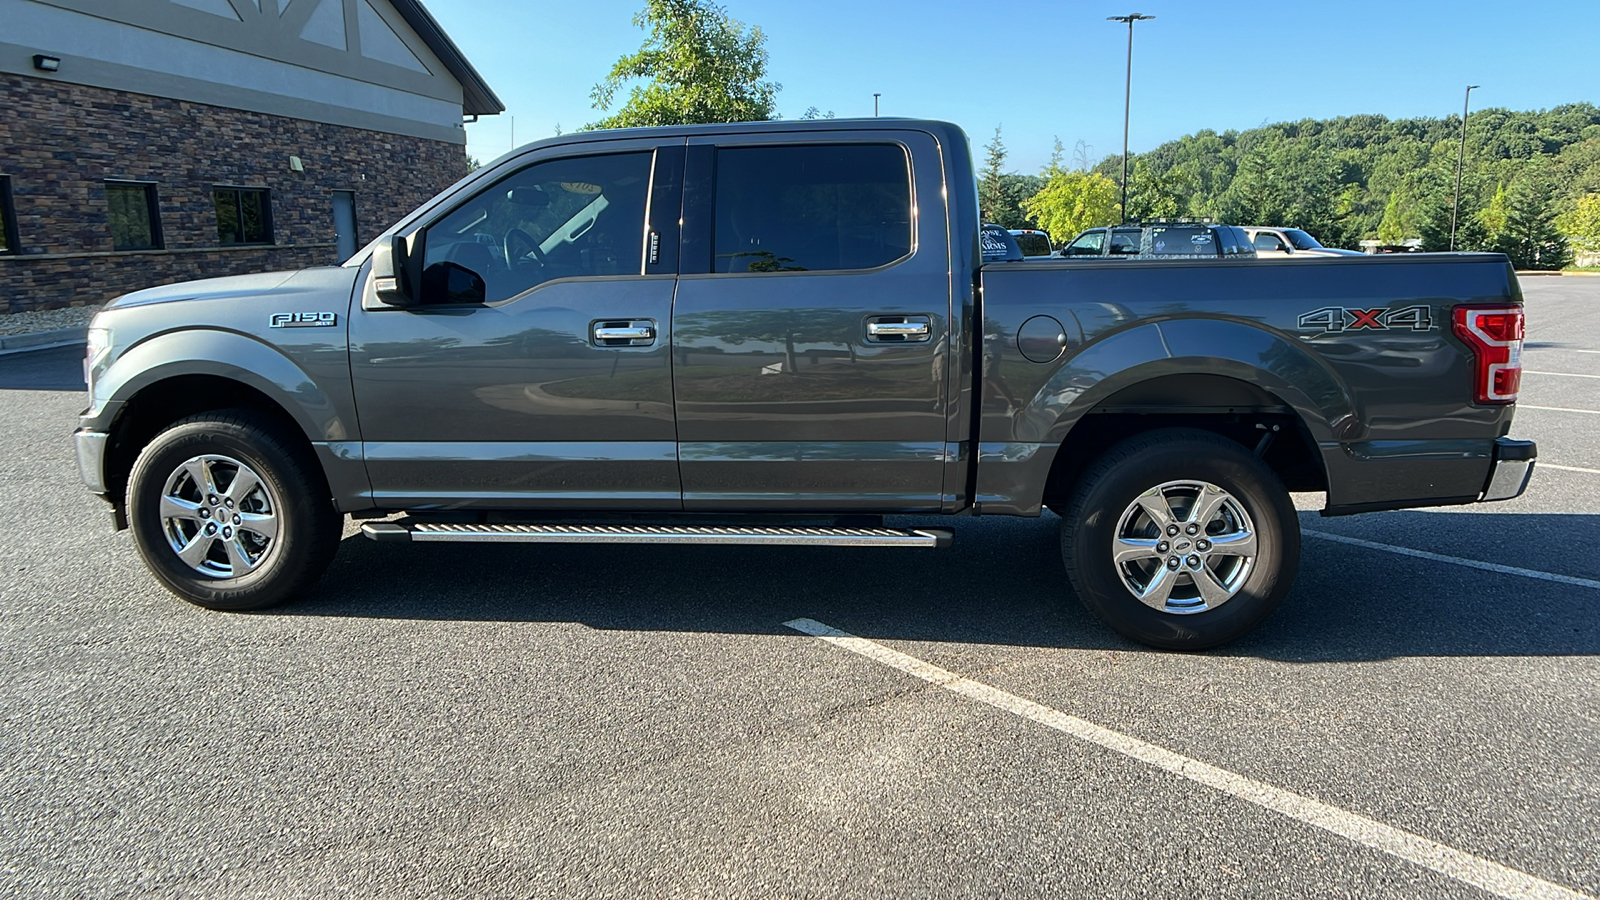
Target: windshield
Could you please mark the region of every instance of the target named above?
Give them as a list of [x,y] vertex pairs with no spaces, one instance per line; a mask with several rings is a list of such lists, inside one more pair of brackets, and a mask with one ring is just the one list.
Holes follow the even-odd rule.
[[1304,250],[1323,249],[1323,247],[1317,240],[1307,233],[1298,229],[1285,229],[1282,233],[1295,249]]

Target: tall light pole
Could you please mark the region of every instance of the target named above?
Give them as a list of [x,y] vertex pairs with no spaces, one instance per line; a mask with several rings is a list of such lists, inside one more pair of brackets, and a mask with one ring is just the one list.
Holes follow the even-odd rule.
[[879,113],[879,98],[881,97],[881,93],[876,92],[873,94],[874,98],[874,117],[878,117]]
[[1133,26],[1136,21],[1153,20],[1156,16],[1148,16],[1136,13],[1123,16],[1106,17],[1108,21],[1126,22],[1128,27],[1127,76],[1125,88],[1125,107],[1124,140],[1122,163],[1121,210],[1123,222],[1127,220],[1128,166],[1128,149],[1129,119],[1131,104],[1131,69],[1133,38]]
[[1452,222],[1449,249],[1454,252],[1456,240],[1457,227],[1466,137],[1466,125],[1471,91],[1480,86],[1476,85],[1469,85],[1466,89],[1463,108],[1462,127],[1454,201],[1452,209]]

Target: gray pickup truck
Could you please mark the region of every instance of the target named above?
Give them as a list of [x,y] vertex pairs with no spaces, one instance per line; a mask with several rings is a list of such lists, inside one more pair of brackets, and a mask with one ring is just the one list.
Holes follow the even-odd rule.
[[1282,262],[1240,259],[983,263],[972,153],[960,128],[937,122],[872,118],[577,133],[529,145],[472,174],[409,215],[342,266],[174,284],[121,296],[93,321],[86,364],[91,400],[74,438],[83,481],[110,504],[157,578],[182,598],[212,609],[253,609],[289,599],[313,586],[336,551],[347,514],[374,540],[810,544],[889,548],[945,547],[954,533],[925,518],[885,523],[884,516],[1060,515],[1064,569],[1073,593],[1121,634],[1153,646],[1194,650],[1227,641],[1259,623],[1288,591],[1298,565],[1299,526],[1290,491],[1325,491],[1327,515],[1505,499],[1522,493],[1531,474],[1535,446],[1508,438],[1520,373],[1522,296],[1505,257],[1489,253]]

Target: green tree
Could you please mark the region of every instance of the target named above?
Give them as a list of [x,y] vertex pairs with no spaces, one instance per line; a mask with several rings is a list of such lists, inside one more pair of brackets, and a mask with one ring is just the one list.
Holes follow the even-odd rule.
[[1496,248],[1508,255],[1516,269],[1553,270],[1562,268],[1571,262],[1571,251],[1566,239],[1556,227],[1552,203],[1552,189],[1542,177],[1531,175],[1515,181],[1507,195],[1505,228],[1496,238]]
[[980,217],[982,221],[1003,224],[1000,220],[1008,205],[1003,176],[1007,152],[1002,140],[1002,127],[997,125],[992,139],[985,147],[985,163],[979,174],[979,189]]
[[1508,194],[1505,182],[1501,182],[1497,184],[1496,190],[1488,205],[1477,213],[1476,217],[1489,235],[1496,236],[1506,231],[1509,217]]
[[1141,157],[1133,159],[1131,167],[1128,218],[1143,220],[1172,219],[1181,215],[1185,206],[1180,195],[1183,172],[1171,169],[1163,173],[1156,173],[1148,161]]
[[1573,247],[1585,255],[1600,254],[1600,193],[1591,193],[1578,198],[1573,209],[1557,218],[1556,223],[1558,228],[1567,238]]
[[775,97],[781,86],[766,79],[768,56],[760,27],[747,28],[711,0],[646,0],[646,7],[632,18],[635,25],[650,32],[641,49],[618,60],[605,79],[590,93],[595,109],[609,110],[619,90],[638,79],[646,82],[632,86],[627,101],[617,112],[591,125],[597,128],[609,128],[767,120],[775,117]]
[[1378,240],[1387,245],[1398,245],[1408,238],[1416,235],[1419,227],[1401,192],[1397,191],[1392,193],[1385,207],[1384,215],[1377,232]]
[[1058,244],[1069,241],[1079,232],[1087,228],[1112,224],[1118,220],[1118,200],[1116,183],[1100,173],[1076,171],[1068,172],[1057,169],[1048,178],[1043,188],[1021,203],[1029,221],[1048,232]]

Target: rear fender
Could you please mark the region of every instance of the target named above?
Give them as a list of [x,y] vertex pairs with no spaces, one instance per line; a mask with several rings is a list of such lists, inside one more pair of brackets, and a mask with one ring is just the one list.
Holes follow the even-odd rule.
[[[1295,411],[1317,444],[1358,438],[1362,428],[1351,391],[1327,365],[1294,340],[1248,322],[1193,318],[1149,323],[1109,335],[1066,359],[1009,419],[1008,429],[986,415],[980,450],[977,498],[984,513],[1038,515],[1046,483],[1058,452],[1095,453],[1105,448],[1067,446],[1072,429],[1087,415],[1122,390],[1156,378],[1189,375],[1222,376],[1255,385]],[[1222,408],[1200,408],[1194,412],[1227,412]]]

